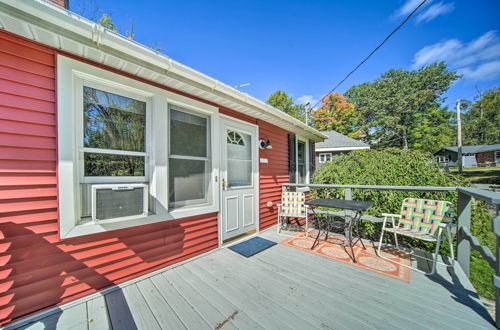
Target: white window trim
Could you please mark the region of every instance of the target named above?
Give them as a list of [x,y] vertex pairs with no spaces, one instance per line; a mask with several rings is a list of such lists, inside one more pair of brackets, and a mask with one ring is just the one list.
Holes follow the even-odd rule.
[[[319,153],[318,160],[319,163],[325,163],[331,160],[332,158],[332,153]],[[327,157],[328,155],[329,159],[327,161]]]
[[310,175],[309,162],[310,164],[309,155],[309,140],[303,137],[296,135],[295,148],[295,161],[296,167],[295,176],[295,182],[299,183],[299,179],[298,148],[298,142],[300,141],[304,143],[305,145],[305,159],[306,175],[306,179],[304,183],[301,184],[309,184],[310,182]]
[[[58,174],[60,235],[61,239],[125,228],[210,213],[219,212],[219,187],[213,181],[219,170],[220,149],[218,132],[219,120],[218,108],[132,79],[58,54],[57,58],[58,142]],[[146,151],[149,157],[145,178],[149,183],[149,192],[153,214],[132,219],[97,223],[90,221],[82,223],[80,208],[80,173],[79,147],[83,140],[79,140],[80,134],[75,128],[80,120],[79,112],[83,110],[77,105],[81,101],[76,82],[83,79],[92,83],[105,86],[106,91],[118,90],[120,95],[130,93],[134,98],[141,97],[147,99],[150,108],[149,127],[150,137],[146,137],[147,143]],[[168,110],[169,104],[211,116],[211,154],[212,170],[210,182],[211,199],[209,204],[192,206],[168,211],[168,128]],[[118,182],[128,183],[125,178],[117,178]],[[133,182],[137,182],[136,178],[130,177]]]
[[494,154],[494,161],[498,163],[499,161],[500,163],[500,151],[495,151]]
[[447,156],[437,156],[437,161],[440,163],[445,163],[449,161],[449,157]]

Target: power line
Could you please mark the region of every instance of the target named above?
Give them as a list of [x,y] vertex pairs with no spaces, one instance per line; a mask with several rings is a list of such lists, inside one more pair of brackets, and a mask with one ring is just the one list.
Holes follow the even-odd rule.
[[423,0],[394,30],[374,49],[372,51],[367,57],[363,60],[348,74],[333,88],[330,92],[326,94],[318,101],[316,103],[311,109],[313,109],[320,103],[323,98],[333,92],[345,81],[360,67],[380,48],[391,38],[393,34],[394,34],[413,16],[428,0]]

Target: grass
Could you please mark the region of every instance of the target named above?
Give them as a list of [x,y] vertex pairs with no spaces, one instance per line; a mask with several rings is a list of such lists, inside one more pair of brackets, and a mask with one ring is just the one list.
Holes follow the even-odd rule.
[[[464,168],[462,174],[462,175],[470,180],[474,184],[500,184],[500,167],[498,166],[496,167],[482,167]],[[458,173],[458,169],[453,169],[451,172],[455,174]]]

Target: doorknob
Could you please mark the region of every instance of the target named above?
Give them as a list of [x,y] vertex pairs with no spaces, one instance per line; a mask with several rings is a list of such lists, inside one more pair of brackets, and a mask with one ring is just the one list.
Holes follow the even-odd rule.
[[227,182],[225,178],[223,178],[222,181],[222,190],[226,190],[227,186]]

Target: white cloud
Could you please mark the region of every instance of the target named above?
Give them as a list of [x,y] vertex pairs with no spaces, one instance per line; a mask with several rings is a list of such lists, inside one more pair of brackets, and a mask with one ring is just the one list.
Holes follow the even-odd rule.
[[310,105],[311,106],[312,106],[319,100],[315,99],[312,95],[304,95],[297,98],[297,102],[300,104],[307,104],[309,101]]
[[[446,14],[454,10],[454,2],[449,2],[447,3],[442,1],[434,4],[432,4],[433,0],[429,0],[417,11],[416,22],[418,23],[425,22],[429,22],[435,18],[442,15]],[[412,12],[421,2],[423,0],[406,0],[402,6],[396,10],[392,16],[394,20],[395,19],[401,18],[406,16]]]
[[440,2],[438,3],[433,5],[426,9],[423,13],[419,14],[416,18],[416,22],[418,23],[423,22],[428,22],[441,15],[443,15],[450,12],[454,10],[454,3],[446,3]]
[[499,76],[498,71],[498,63],[500,59],[500,38],[495,31],[490,31],[467,43],[457,39],[450,39],[427,46],[419,50],[414,56],[412,68],[416,69],[437,61],[445,61],[453,69],[457,70],[464,75],[464,78],[477,81],[482,80],[488,80]]
[[487,62],[480,65],[475,68],[471,67],[465,67],[457,71],[462,74],[469,79],[474,81],[487,80],[491,80],[500,77],[500,60],[494,60],[496,61]]
[[411,12],[417,7],[422,0],[406,0],[402,7],[399,8],[394,14],[395,17],[400,17],[408,15]]

